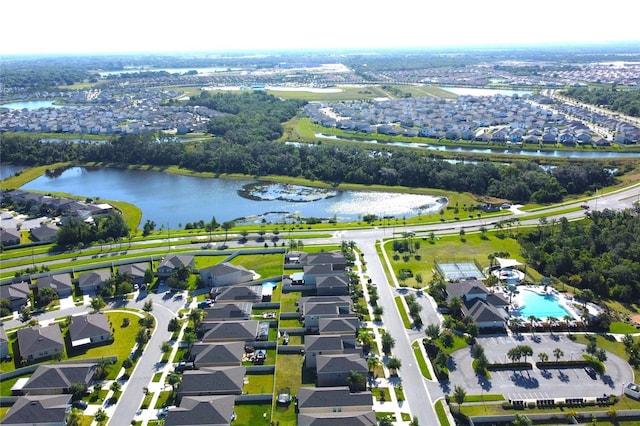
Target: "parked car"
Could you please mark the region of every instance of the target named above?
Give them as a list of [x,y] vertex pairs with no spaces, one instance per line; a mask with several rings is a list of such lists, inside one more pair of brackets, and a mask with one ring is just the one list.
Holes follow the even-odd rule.
[[73,400],[72,406],[79,409],[84,410],[88,407],[88,403],[82,400],[75,400],[74,402]]
[[588,366],[584,368],[585,372],[592,378],[596,378],[596,371],[590,366]]

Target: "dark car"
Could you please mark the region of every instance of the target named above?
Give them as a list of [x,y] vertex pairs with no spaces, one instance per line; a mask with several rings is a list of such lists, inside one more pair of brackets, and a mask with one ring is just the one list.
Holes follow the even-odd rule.
[[588,366],[584,368],[584,370],[590,377],[595,379],[597,374],[595,370],[592,367]]
[[74,402],[73,400],[72,406],[79,409],[84,410],[88,407],[88,403],[82,400],[75,400]]

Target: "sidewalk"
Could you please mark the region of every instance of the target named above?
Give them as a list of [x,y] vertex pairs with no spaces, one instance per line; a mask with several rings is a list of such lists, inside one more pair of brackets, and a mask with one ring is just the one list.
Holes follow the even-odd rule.
[[[373,409],[377,412],[384,412],[393,413],[396,420],[393,424],[400,425],[406,423],[402,421],[402,413],[410,414],[411,412],[407,401],[398,401],[396,395],[395,389],[399,380],[392,378],[388,369],[382,360],[381,355],[381,363],[384,373],[384,377],[376,378],[373,387],[378,388],[388,388],[385,402],[381,402],[374,397]],[[359,253],[356,251],[356,259],[354,264],[358,269],[358,273],[363,290],[364,297],[367,303],[368,313],[371,318],[374,318],[373,307],[369,302],[369,295],[367,287],[367,280],[364,273]],[[375,321],[371,321],[366,325],[373,328],[374,339],[378,347],[382,347],[380,328],[385,328],[379,326]]]

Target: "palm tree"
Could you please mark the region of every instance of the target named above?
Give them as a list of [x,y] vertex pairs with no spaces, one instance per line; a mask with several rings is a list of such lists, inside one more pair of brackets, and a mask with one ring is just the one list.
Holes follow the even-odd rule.
[[552,328],[558,321],[557,317],[551,316],[546,318],[549,325],[549,329],[551,335],[552,333]]
[[553,351],[553,354],[556,359],[556,362],[558,362],[560,358],[560,357],[564,356],[564,352],[559,348],[555,348]]
[[513,328],[518,332],[524,321],[523,320],[521,317],[511,317],[509,321],[511,327]]
[[415,416],[414,416],[408,426],[420,426],[418,418]]
[[461,298],[457,296],[454,296],[449,302],[448,306],[450,310],[453,317],[457,317],[461,314],[462,310],[463,303]]
[[358,371],[351,370],[347,379],[347,383],[351,391],[355,392],[363,390],[366,388],[366,377]]
[[548,354],[541,352],[542,353],[538,353],[538,357],[540,362],[542,363],[547,362],[549,358]]
[[569,327],[570,321],[574,320],[573,319],[573,317],[571,315],[567,314],[563,316],[563,320],[565,325],[566,330],[569,334]]
[[392,350],[395,345],[395,339],[388,333],[384,333],[381,339],[382,347],[384,354],[386,355],[390,355]]
[[534,333],[534,323],[539,319],[534,315],[530,315],[528,318],[528,320],[530,324],[530,328],[532,333]]
[[425,333],[430,342],[434,340],[437,339],[440,334],[440,328],[439,324],[435,323],[428,325],[425,330]]
[[362,346],[363,350],[363,352],[368,353],[370,350],[373,343],[373,337],[369,332],[365,331],[361,331],[358,335],[357,340]]
[[380,360],[376,357],[372,356],[367,359],[367,364],[370,377],[371,375],[372,377],[375,370],[380,364]]
[[182,375],[179,374],[175,372],[171,372],[167,377],[167,384],[171,385],[172,387],[172,396],[174,396],[182,381]]
[[387,362],[387,367],[391,370],[391,374],[397,376],[398,372],[398,371],[401,367],[401,361],[400,359],[396,357],[391,357]]
[[192,310],[191,310],[188,315],[188,319],[193,322],[194,326],[194,330],[197,330],[198,327],[206,315],[206,313],[203,309],[197,308]]
[[96,370],[96,376],[100,378],[104,378],[107,374],[109,366],[112,364],[111,360],[105,358],[101,358],[98,362]]
[[466,395],[466,390],[461,386],[457,385],[454,387],[454,391],[453,395],[454,399],[458,406],[458,411],[460,414],[460,408],[465,399]]

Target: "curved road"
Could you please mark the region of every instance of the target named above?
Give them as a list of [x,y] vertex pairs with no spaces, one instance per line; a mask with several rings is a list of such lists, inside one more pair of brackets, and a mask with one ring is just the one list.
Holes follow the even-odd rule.
[[[378,285],[379,303],[384,309],[384,326],[396,340],[394,355],[403,360],[402,371],[403,385],[407,402],[421,424],[430,425],[438,424],[433,403],[444,394],[438,383],[424,379],[415,360],[411,344],[414,340],[422,338],[422,331],[405,329],[395,305],[394,297],[397,291],[395,285]],[[573,220],[584,216],[585,210],[567,213],[556,213],[571,207],[576,207],[586,202],[592,210],[612,209],[616,210],[633,207],[633,203],[640,200],[640,182],[620,190],[582,201],[532,212],[522,212],[514,208],[510,216],[467,220],[454,223],[437,223],[426,225],[401,227],[394,227],[395,232],[433,232],[437,234],[450,233],[458,233],[461,228],[472,231],[495,224],[501,220],[517,217],[521,226],[538,224],[540,214],[544,213],[549,221],[563,217]],[[148,385],[158,368],[158,361],[161,357],[160,345],[170,337],[167,327],[169,321],[184,304],[173,299],[163,299],[163,294],[151,295],[154,301],[153,314],[156,318],[156,329],[124,390],[116,411],[109,423],[114,425],[129,424],[134,417],[142,399],[144,387]],[[353,240],[364,255],[364,259],[367,263],[367,273],[374,282],[389,284],[378,252],[378,242],[391,235],[385,228],[336,231],[331,238],[314,239],[313,243],[325,243],[334,244],[344,240]],[[422,302],[423,308],[421,315],[425,325],[439,321],[435,307],[425,298]],[[135,242],[127,252],[141,254],[159,249],[135,248]],[[57,261],[45,262],[46,254],[38,257],[39,263],[53,264]],[[144,299],[139,299],[130,306],[141,308]],[[228,241],[229,248],[240,246],[236,241]],[[198,249],[199,243],[180,248],[192,247]],[[60,316],[62,312],[58,311],[51,315]],[[91,259],[91,256],[78,256],[84,259]],[[80,311],[87,308],[73,308]],[[536,218],[526,219],[535,214]]]

